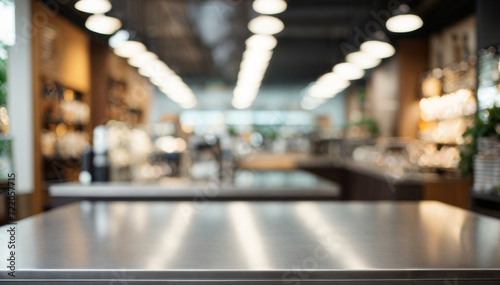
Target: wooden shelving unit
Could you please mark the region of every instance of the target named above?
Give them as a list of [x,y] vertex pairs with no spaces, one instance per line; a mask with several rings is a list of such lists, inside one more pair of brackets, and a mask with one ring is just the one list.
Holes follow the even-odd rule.
[[[73,181],[77,179],[80,165],[79,155],[63,156],[60,151],[56,151],[51,155],[47,155],[47,149],[41,149],[48,144],[41,138],[54,131],[54,138],[59,139],[69,132],[78,132],[88,137],[92,129],[91,124],[73,121],[62,115],[61,105],[75,100],[91,108],[90,54],[90,36],[58,14],[47,18],[47,23],[43,25],[32,24],[33,35],[32,33],[33,91],[34,165],[35,172],[34,189],[32,200],[33,214],[41,212],[49,200],[46,188],[47,182],[60,181]],[[32,1],[32,17],[47,14],[47,8],[37,1]],[[54,94],[49,94],[47,88],[51,84],[58,87]],[[73,93],[68,97],[66,92]]]

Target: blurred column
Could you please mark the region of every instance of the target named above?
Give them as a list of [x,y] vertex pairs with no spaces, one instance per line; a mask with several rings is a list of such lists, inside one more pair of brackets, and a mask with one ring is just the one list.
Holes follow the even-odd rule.
[[32,77],[31,20],[31,0],[15,0],[15,9],[16,41],[14,46],[10,47],[8,51],[7,74],[8,99],[7,103],[10,120],[9,133],[13,138],[13,153],[14,165],[16,176],[16,194],[28,194],[33,192],[34,186],[34,161],[33,118],[33,94]]
[[485,48],[491,46],[495,46],[500,44],[500,35],[499,31],[500,21],[499,13],[500,9],[500,1],[496,0],[477,0],[477,18],[478,40],[478,49]]

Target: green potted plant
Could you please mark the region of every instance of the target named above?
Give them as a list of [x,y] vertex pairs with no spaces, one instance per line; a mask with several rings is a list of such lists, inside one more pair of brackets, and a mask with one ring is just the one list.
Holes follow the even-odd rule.
[[472,173],[473,158],[478,153],[477,144],[479,138],[495,138],[500,139],[500,107],[494,105],[492,108],[486,109],[482,112],[482,115],[477,115],[475,121],[476,122],[474,126],[468,128],[463,135],[465,142],[466,142],[460,153],[461,157],[459,168],[464,175]]
[[[494,105],[492,108],[486,109],[481,113],[476,116],[475,125],[467,129],[463,135],[465,143],[460,152],[461,160],[459,164],[459,169],[464,176],[472,173],[473,171],[474,157],[478,154],[480,142],[482,140],[493,140],[493,144],[500,144],[500,107]],[[500,191],[500,184],[494,188],[497,193]]]

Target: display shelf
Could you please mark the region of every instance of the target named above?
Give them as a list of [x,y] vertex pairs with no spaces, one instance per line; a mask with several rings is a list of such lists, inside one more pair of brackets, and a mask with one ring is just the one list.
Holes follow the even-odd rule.
[[[45,186],[46,181],[58,175],[61,180],[68,181],[73,181],[77,178],[74,174],[80,167],[72,163],[68,164],[65,160],[48,158],[46,154],[58,154],[57,144],[65,144],[63,153],[74,153],[78,141],[85,139],[88,144],[92,129],[90,122],[90,109],[92,105],[91,95],[90,66],[90,38],[87,33],[60,15],[54,15],[47,18],[47,23],[43,26],[31,27],[38,32],[33,34],[32,45],[33,112],[34,168],[34,189],[32,199],[33,213],[41,212],[49,199]],[[31,16],[36,18],[38,15],[46,13],[46,7],[39,3],[32,5]],[[60,171],[61,167],[66,171]]]

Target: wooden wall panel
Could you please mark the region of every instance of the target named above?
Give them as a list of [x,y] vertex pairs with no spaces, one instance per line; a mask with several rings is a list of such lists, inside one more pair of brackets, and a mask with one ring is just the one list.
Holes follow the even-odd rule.
[[400,40],[397,45],[398,54],[399,86],[399,97],[400,105],[398,117],[397,137],[417,138],[418,129],[418,125],[420,121],[420,114],[419,103],[421,91],[420,90],[420,74],[428,70],[428,44],[427,40]]
[[142,115],[139,123],[143,124],[148,123],[150,101],[154,98],[154,89],[148,79],[139,74],[137,68],[130,66],[125,59],[114,54],[107,44],[95,41],[91,43],[92,49],[92,95],[94,102],[92,113],[92,125],[95,126],[106,123],[109,120],[114,118],[107,117],[106,110],[109,105],[108,99],[109,97],[110,79],[125,84],[126,94],[126,102],[128,106],[142,111]]
[[[92,128],[107,122],[106,117],[106,111],[107,95],[106,91],[107,87],[107,82],[106,69],[104,65],[108,52],[108,48],[106,44],[99,41],[91,41],[91,82],[92,90],[91,95],[93,104],[91,110],[91,124]],[[92,142],[92,135],[91,140]]]

